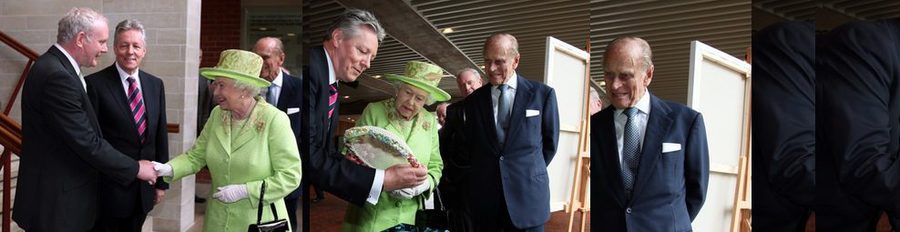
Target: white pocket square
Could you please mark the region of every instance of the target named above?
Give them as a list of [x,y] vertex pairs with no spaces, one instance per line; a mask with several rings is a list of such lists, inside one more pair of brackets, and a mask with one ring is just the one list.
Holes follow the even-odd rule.
[[663,143],[662,146],[662,153],[667,153],[671,152],[680,151],[682,148],[681,144],[677,143]]
[[527,109],[525,113],[526,113],[526,117],[531,117],[540,115],[540,111],[538,110]]
[[287,110],[287,114],[289,115],[292,114],[297,113],[301,110],[298,108],[288,108]]

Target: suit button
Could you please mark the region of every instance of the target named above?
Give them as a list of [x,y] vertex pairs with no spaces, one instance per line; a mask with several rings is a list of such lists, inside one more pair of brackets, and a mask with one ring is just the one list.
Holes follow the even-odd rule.
[[501,155],[499,159],[501,160],[499,161],[501,161],[505,160],[504,159],[503,155],[502,157]]
[[631,214],[632,211],[631,208],[627,208],[626,210],[626,214]]
[[396,208],[397,207],[400,207],[401,205],[401,201],[400,203],[399,201],[395,203]]

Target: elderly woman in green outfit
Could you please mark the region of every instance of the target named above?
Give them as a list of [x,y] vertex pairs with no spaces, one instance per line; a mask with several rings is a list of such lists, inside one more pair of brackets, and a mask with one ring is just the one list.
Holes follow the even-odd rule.
[[435,101],[449,101],[450,95],[436,87],[443,73],[441,68],[432,64],[414,61],[407,63],[405,75],[385,75],[387,80],[393,81],[397,88],[396,94],[393,98],[368,104],[355,126],[374,126],[386,129],[407,143],[419,164],[428,169],[429,178],[420,186],[388,192],[383,192],[375,205],[366,204],[362,207],[350,204],[346,213],[343,231],[406,231],[414,228],[416,211],[420,208],[420,198],[427,198],[440,179],[443,165],[439,151],[438,124],[435,115],[422,108],[426,104],[431,104]]
[[[213,109],[208,120],[194,145],[185,153],[164,164],[156,163],[157,172],[167,183],[195,173],[207,165],[212,178],[213,200],[208,201],[204,224],[204,231],[247,231],[249,224],[257,223],[257,204],[261,200],[267,208],[271,202],[275,204],[279,219],[284,219],[288,215],[282,198],[298,187],[301,179],[301,163],[297,146],[287,115],[258,96],[261,88],[269,86],[269,82],[258,77],[264,60],[254,53],[240,50],[227,50],[222,52],[218,66],[211,68],[202,68],[199,73],[212,81],[211,87],[218,106]],[[275,220],[270,209],[264,209],[262,221]],[[264,199],[258,199],[264,181],[266,185]]]

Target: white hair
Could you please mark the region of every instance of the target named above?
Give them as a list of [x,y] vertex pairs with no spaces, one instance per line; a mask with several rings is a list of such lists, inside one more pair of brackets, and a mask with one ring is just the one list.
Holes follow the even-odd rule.
[[58,23],[57,43],[61,44],[71,42],[79,32],[84,32],[88,41],[92,41],[93,30],[93,26],[98,22],[108,23],[106,17],[89,8],[74,8],[69,11],[66,14]]

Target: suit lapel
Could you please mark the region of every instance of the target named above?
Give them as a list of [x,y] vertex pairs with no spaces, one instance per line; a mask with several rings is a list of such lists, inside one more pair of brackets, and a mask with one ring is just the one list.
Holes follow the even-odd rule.
[[[105,70],[106,74],[101,78],[107,78],[106,80],[107,86],[106,90],[109,90],[112,95],[112,99],[114,99],[118,106],[120,110],[117,110],[122,113],[124,119],[131,119],[128,124],[134,136],[132,136],[136,141],[140,141],[140,139],[137,132],[137,128],[133,119],[133,115],[131,110],[130,105],[127,99],[128,98],[127,94],[123,90],[123,85],[114,64]],[[145,104],[146,106],[146,99]]]
[[[507,139],[512,138],[516,138],[517,133],[524,127],[523,121],[525,117],[525,107],[532,99],[534,95],[531,84],[523,78],[525,77],[519,75],[517,78],[517,87],[512,109],[510,113],[510,127],[507,132]],[[504,144],[510,144],[508,141]]]
[[597,126],[601,127],[598,133],[603,133],[603,135],[595,135],[605,139],[600,142],[600,148],[605,156],[599,158],[604,161],[601,163],[608,165],[604,168],[608,173],[611,178],[607,179],[614,197],[621,206],[625,206],[624,189],[624,185],[622,181],[621,168],[618,153],[618,147],[616,139],[616,135],[614,117],[615,107],[606,107],[608,108],[600,112],[601,116]]
[[480,112],[479,115],[481,115],[481,121],[484,125],[485,130],[488,138],[490,147],[493,154],[498,154],[501,148],[497,146],[500,144],[496,134],[496,124],[494,120],[493,107],[491,92],[492,86],[489,84],[481,88],[487,88],[479,93],[482,94],[475,97],[480,100],[475,101],[478,107],[477,107]]
[[650,177],[657,165],[656,164],[661,155],[661,145],[665,135],[667,135],[673,120],[669,116],[670,109],[657,98],[650,94],[651,110],[646,128],[643,145],[641,150],[639,167],[633,195],[638,196]]

